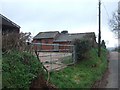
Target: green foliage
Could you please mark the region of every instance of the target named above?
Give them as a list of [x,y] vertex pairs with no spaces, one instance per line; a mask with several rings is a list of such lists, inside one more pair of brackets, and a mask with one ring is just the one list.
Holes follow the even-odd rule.
[[103,48],[106,48],[105,41],[103,39],[101,45]]
[[12,51],[8,53],[4,55],[3,54],[2,67],[2,79],[3,77],[2,86],[4,88],[24,88],[29,89],[30,85],[32,80],[38,76],[38,74],[42,74],[44,73],[42,67],[42,66],[38,60],[37,59],[37,58],[30,54],[25,52]]
[[91,45],[89,41],[90,40],[81,40],[77,39],[74,41],[75,49],[75,53],[76,57],[75,55],[77,61],[79,61],[87,56],[84,55],[91,49]]
[[92,49],[86,54],[89,55],[90,58],[86,60],[86,59],[73,66],[70,66],[57,72],[52,72],[50,76],[50,82],[57,86],[59,88],[91,88],[94,83],[96,80],[100,80],[107,67],[106,51],[106,49],[102,49],[102,54],[100,58],[97,55],[97,49]]

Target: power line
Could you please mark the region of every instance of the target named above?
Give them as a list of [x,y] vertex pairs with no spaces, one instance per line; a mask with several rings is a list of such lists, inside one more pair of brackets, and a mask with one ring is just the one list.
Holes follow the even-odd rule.
[[102,3],[104,8],[106,12],[108,19],[110,19],[109,14],[103,1]]

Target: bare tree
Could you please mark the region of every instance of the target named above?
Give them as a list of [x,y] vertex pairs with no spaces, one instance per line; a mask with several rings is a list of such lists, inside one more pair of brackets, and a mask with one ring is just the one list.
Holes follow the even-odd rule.
[[112,18],[111,20],[110,18],[109,25],[110,26],[112,31],[117,35],[118,39],[120,38],[120,2],[118,2],[118,10],[113,13]]
[[2,36],[2,50],[3,52],[7,52],[13,50],[14,49],[22,51],[30,51],[30,47],[31,49],[30,45],[27,44],[27,42],[30,42],[31,38],[31,33],[29,32],[30,33],[26,33],[20,32],[22,33],[10,33]]
[[30,32],[26,33],[21,32],[19,35],[19,42],[18,43],[19,49],[23,50],[21,51],[27,50],[27,52],[30,48],[28,44],[31,40],[31,33]]

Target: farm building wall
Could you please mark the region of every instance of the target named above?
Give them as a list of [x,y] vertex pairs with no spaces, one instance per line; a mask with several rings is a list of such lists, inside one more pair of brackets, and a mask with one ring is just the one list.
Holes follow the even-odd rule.
[[72,47],[68,45],[72,45],[71,44],[70,42],[54,42],[54,44],[58,44],[59,46],[59,52],[67,52],[72,50]]
[[[41,45],[41,50],[50,51],[54,50],[53,49],[53,46],[51,45]],[[41,43],[46,44],[53,44],[53,39],[43,39],[42,38]]]
[[[53,39],[35,39],[34,38],[33,43],[43,43],[43,46],[42,44],[40,45],[34,45],[34,49],[36,50],[45,51],[52,51],[53,50],[53,46],[51,45],[47,45],[48,44],[53,44]],[[45,45],[45,44],[46,44],[46,45]]]

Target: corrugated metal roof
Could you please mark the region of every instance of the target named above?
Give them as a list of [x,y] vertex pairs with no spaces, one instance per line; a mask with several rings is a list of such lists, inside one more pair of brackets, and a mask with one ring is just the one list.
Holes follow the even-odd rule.
[[[41,32],[36,35],[33,39],[39,39],[52,38],[54,39],[54,42],[60,42],[73,41],[75,39],[81,39],[85,38],[86,35],[87,37],[90,38],[94,36],[95,38],[95,33],[94,32],[80,33],[74,33],[70,34],[68,33],[66,34],[60,33],[57,31],[51,31],[47,32]],[[90,37],[88,37],[88,36],[89,36]]]
[[61,42],[72,41],[76,39],[82,39],[86,37],[84,36],[90,35],[94,36],[93,35],[95,36],[95,33],[93,32],[88,33],[90,32],[87,33],[81,33],[67,34],[60,34],[59,37],[58,37],[53,41],[56,42]]
[[33,39],[37,39],[50,38],[55,38],[56,36],[59,32],[57,31],[51,31],[47,32],[41,32],[36,35]]

